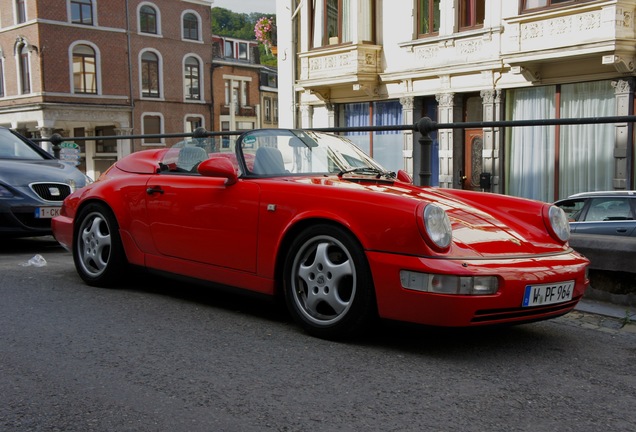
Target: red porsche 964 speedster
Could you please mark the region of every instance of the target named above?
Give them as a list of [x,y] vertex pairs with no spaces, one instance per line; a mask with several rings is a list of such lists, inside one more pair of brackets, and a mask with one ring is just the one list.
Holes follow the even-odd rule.
[[522,323],[556,317],[571,311],[582,297],[589,283],[587,275],[588,260],[569,247],[569,223],[563,211],[551,204],[497,194],[414,186],[406,173],[389,173],[344,137],[311,131],[276,129],[245,131],[233,145],[215,145],[207,140],[187,140],[167,149],[139,151],[120,159],[94,183],[68,196],[52,225],[55,238],[72,253],[77,272],[87,284],[97,286],[118,285],[128,266],[207,282],[212,286],[228,286],[273,296],[281,295],[294,319],[309,333],[323,338],[339,338],[363,331],[377,318],[440,326],[473,326]]

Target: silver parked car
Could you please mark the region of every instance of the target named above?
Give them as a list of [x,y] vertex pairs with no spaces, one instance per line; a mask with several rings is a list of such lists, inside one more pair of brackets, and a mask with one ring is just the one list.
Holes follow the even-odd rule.
[[636,237],[636,191],[602,191],[600,192],[589,192],[576,194],[556,202],[555,204],[564,210],[570,221],[571,233],[627,236]]
[[92,181],[73,165],[67,162],[60,161],[31,141],[6,128],[0,127],[0,238],[42,236],[51,234],[51,219],[59,214],[63,199],[75,190],[88,184]]

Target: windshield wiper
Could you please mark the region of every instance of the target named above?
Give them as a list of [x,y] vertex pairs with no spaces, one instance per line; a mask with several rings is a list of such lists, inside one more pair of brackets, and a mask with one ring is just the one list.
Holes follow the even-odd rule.
[[376,178],[386,177],[387,178],[395,178],[395,173],[377,168],[373,167],[356,167],[351,169],[342,170],[338,173],[338,177],[341,177],[346,174],[353,173],[367,173],[374,174]]

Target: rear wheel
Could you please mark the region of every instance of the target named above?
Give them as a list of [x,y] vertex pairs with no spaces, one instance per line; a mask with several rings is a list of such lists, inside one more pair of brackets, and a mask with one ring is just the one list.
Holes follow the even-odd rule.
[[339,227],[328,225],[317,225],[302,232],[292,243],[285,265],[285,296],[288,309],[297,322],[309,333],[316,336],[331,339],[348,337],[362,332],[377,317],[373,284],[366,257],[357,240],[347,231]]
[[76,219],[75,243],[73,249],[73,255],[75,266],[81,278],[89,285],[104,287],[112,285],[121,280],[127,265],[117,222],[111,210],[105,205],[98,203],[92,203],[83,208],[79,213]]

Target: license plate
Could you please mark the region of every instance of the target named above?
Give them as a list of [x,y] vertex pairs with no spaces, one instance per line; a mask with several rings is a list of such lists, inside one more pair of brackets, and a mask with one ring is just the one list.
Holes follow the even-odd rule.
[[526,285],[522,306],[527,307],[546,305],[560,303],[568,301],[572,299],[574,285],[574,281],[566,281],[557,283],[537,285]]
[[60,215],[60,207],[40,207],[35,209],[35,218],[41,219],[45,219],[52,218]]

